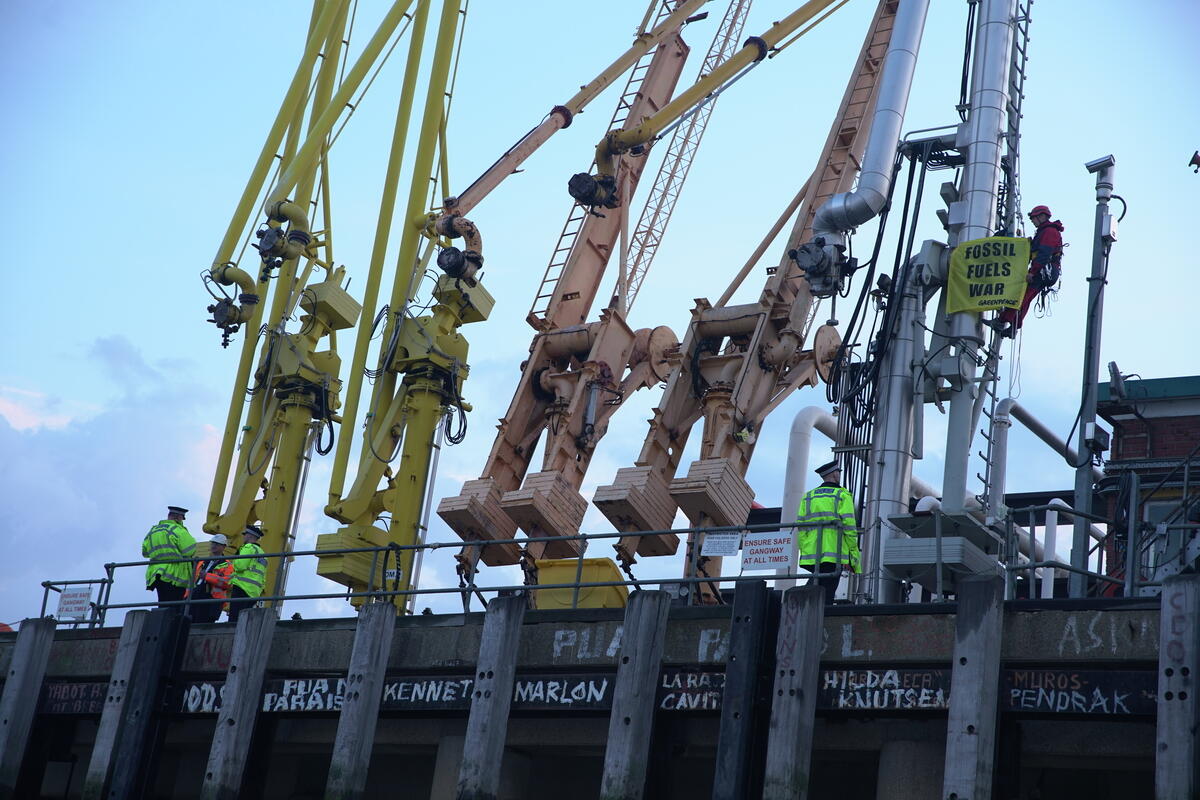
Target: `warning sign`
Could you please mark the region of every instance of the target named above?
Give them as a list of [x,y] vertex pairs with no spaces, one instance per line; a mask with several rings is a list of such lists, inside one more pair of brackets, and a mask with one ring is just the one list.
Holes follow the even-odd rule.
[[947,313],[992,311],[1019,307],[1026,287],[1026,277],[1030,254],[1029,240],[1021,237],[991,237],[968,241],[956,247],[951,256],[948,281]]
[[90,586],[85,588],[68,588],[63,590],[60,596],[57,613],[57,619],[85,619],[88,615],[90,608],[92,590]]
[[749,571],[788,568],[792,565],[792,544],[794,536],[790,531],[777,531],[761,533],[748,533],[743,536],[741,567],[743,571]]
[[737,532],[730,533],[708,533],[704,538],[701,552],[702,556],[715,557],[730,557],[738,555],[741,544],[741,534]]

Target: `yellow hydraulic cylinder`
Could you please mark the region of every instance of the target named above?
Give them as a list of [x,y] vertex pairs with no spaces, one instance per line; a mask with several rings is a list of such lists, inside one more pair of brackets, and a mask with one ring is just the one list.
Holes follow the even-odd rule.
[[375,318],[379,292],[395,209],[397,193],[411,117],[429,12],[429,0],[419,0],[415,11],[405,72],[399,100],[371,255],[363,298],[362,323],[356,333],[355,346],[348,373],[343,412],[342,433],[337,442],[329,488],[329,504],[341,499],[352,443],[351,432],[355,430],[364,369],[372,333],[370,322]]
[[[389,531],[389,541],[402,546],[416,544],[422,540],[420,515],[424,506],[423,500],[427,491],[434,434],[446,411],[446,399],[439,380],[422,377],[411,382],[406,393],[406,433],[397,471],[391,486],[383,495],[384,506],[392,513]],[[411,588],[414,550],[401,551],[398,579],[400,589]],[[407,597],[398,597],[393,600],[398,607],[407,605]]]
[[[274,453],[265,496],[255,503],[254,516],[258,518],[264,534],[260,544],[266,552],[283,552],[292,550],[291,527],[300,489],[300,477],[311,439],[315,433],[311,405],[296,399],[284,399],[278,414],[278,422],[281,433],[278,446]],[[264,595],[283,594],[282,578],[285,573],[284,558],[268,558]]]
[[609,132],[596,148],[597,171],[602,175],[615,175],[615,156],[628,151],[631,147],[649,142],[665,128],[717,88],[721,86],[750,64],[764,59],[771,48],[778,44],[787,36],[823,11],[838,0],[811,0],[776,23],[760,37],[752,37],[743,48],[690,87],[677,95],[660,110],[637,126],[629,129]]

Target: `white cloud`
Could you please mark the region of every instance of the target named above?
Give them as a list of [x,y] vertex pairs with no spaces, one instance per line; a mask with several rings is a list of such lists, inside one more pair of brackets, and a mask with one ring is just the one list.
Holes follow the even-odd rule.
[[[89,418],[68,418],[61,426],[41,425],[19,427],[6,415],[0,426],[0,452],[7,454],[0,467],[0,542],[11,552],[19,550],[23,556],[0,564],[0,622],[38,614],[42,581],[103,577],[105,562],[137,561],[144,532],[165,514],[165,505],[178,504],[193,508],[192,521],[201,516],[213,463],[212,452],[215,429],[196,420],[209,393],[187,381],[186,364],[167,371],[147,364],[136,347],[119,337],[94,341],[89,353],[120,386],[119,400]],[[140,568],[118,569],[114,602],[135,602],[147,600]],[[20,395],[38,400],[36,391]]]

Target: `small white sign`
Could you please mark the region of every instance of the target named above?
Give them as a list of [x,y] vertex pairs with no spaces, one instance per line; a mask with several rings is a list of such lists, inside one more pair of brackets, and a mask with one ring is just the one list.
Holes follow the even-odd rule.
[[389,582],[393,582],[398,580],[400,575],[399,569],[395,568],[390,568],[385,571],[385,580]]
[[81,620],[87,618],[89,614],[92,592],[91,586],[83,588],[65,588],[60,595],[57,613],[57,618],[62,619],[72,618]]
[[704,538],[700,555],[710,557],[732,557],[737,555],[741,546],[741,534],[737,532],[724,532],[720,533],[709,533]]
[[744,534],[742,546],[742,562],[741,567],[743,571],[752,571],[773,570],[781,568],[790,568],[792,560],[791,547],[793,536],[790,531],[751,533]]

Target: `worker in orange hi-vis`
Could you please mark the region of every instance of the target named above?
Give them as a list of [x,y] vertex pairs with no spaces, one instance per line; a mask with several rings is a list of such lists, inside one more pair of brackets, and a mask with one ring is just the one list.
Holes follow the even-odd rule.
[[1003,335],[1014,338],[1035,298],[1050,292],[1058,284],[1061,274],[1061,257],[1063,250],[1062,234],[1064,227],[1060,221],[1051,219],[1051,211],[1046,205],[1037,205],[1028,214],[1037,229],[1031,240],[1031,263],[1026,277],[1027,287],[1019,309],[1005,309],[988,323]]
[[[209,543],[210,551],[208,560],[196,563],[189,595],[190,600],[212,601],[228,598],[229,578],[233,570],[233,565],[225,560],[225,550],[229,540],[222,534],[215,534]],[[224,604],[219,602],[192,603],[189,607],[192,621],[198,623],[214,623],[220,615]]]

